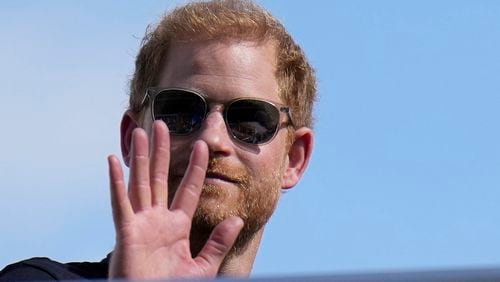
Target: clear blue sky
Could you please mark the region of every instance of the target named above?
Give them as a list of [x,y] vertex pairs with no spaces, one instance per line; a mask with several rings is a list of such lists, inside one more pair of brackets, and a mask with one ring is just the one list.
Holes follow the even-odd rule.
[[[304,49],[317,71],[320,97],[316,109],[316,146],[311,166],[300,185],[283,196],[278,210],[269,224],[254,269],[254,275],[314,274],[360,271],[381,271],[493,266],[500,266],[500,4],[496,1],[260,1],[281,20]],[[174,1],[0,1],[0,77],[1,101],[0,175],[1,179],[0,216],[0,268],[7,263],[34,256],[47,256],[62,261],[99,260],[113,248],[114,237],[108,196],[106,155],[119,152],[119,121],[127,101],[127,81],[132,73],[134,58],[147,25],[156,21]]]

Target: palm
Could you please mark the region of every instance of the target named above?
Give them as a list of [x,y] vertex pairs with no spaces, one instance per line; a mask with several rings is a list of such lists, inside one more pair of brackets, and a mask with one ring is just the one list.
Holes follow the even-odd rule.
[[169,159],[169,140],[166,126],[161,122],[155,122],[153,146],[151,158],[148,157],[148,141],[144,131],[136,130],[133,135],[130,170],[129,195],[125,191],[125,186],[119,161],[114,157],[109,157],[113,214],[117,236],[115,249],[112,256],[109,273],[111,278],[132,278],[141,279],[183,277],[215,277],[222,261],[234,242],[242,225],[241,219],[229,218],[219,224],[213,231],[205,246],[194,259],[191,255],[189,237],[192,219],[200,195],[208,160],[207,146],[202,141],[195,144],[187,170],[170,207],[167,207],[168,197],[167,183]]
[[194,276],[203,273],[198,268],[191,256],[189,240],[189,229],[190,219],[182,214],[177,214],[161,207],[153,207],[151,209],[137,213],[134,219],[129,222],[124,222],[124,225],[117,231],[120,241],[116,244],[121,246],[125,250],[122,255],[134,259],[130,263],[137,265],[142,264],[148,266],[148,270],[158,274],[161,276],[168,275],[179,276],[187,272]]

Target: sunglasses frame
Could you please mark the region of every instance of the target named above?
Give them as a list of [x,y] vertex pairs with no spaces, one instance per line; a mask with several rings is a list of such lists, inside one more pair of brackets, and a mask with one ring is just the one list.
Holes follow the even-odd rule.
[[[247,145],[264,145],[270,142],[274,139],[281,127],[281,124],[287,123],[294,128],[294,125],[291,110],[288,106],[278,103],[259,98],[251,97],[241,97],[222,103],[222,108],[225,125],[232,138],[237,141]],[[272,136],[264,142],[258,143],[250,143],[238,138],[233,132],[229,126],[227,115],[227,109],[234,103],[243,100],[247,100],[264,102],[272,106],[277,109],[279,114],[283,113],[287,115],[287,120],[284,121],[280,120]],[[174,88],[163,88],[151,87],[147,89],[143,99],[141,102],[141,109],[144,108],[145,104],[149,102],[150,109],[152,120],[155,121],[154,110],[154,102],[158,94],[168,91],[180,91],[195,95],[201,98],[205,104],[205,113],[202,120],[205,120],[209,112],[207,98],[202,94],[196,91],[189,89],[172,87]],[[178,136],[185,136],[190,134],[197,130],[194,130],[188,133],[183,134],[172,132],[170,134]]]

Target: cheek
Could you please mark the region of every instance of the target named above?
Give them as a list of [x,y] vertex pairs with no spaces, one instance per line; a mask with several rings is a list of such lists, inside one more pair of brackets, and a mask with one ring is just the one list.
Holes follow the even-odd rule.
[[262,161],[263,165],[262,167],[268,170],[272,170],[277,173],[279,171],[280,175],[283,170],[283,166],[285,162],[285,157],[287,156],[286,147],[286,130],[280,130],[280,131],[275,138],[271,143],[267,144],[267,147],[263,148],[262,152],[264,161]]
[[246,163],[250,163],[249,168],[251,170],[253,178],[257,181],[260,179],[267,179],[271,177],[281,176],[283,172],[284,154],[284,149],[274,148],[267,150],[262,150],[258,157],[254,157],[253,161]]
[[187,155],[189,156],[192,150],[194,142],[199,139],[198,134],[192,133],[194,134],[182,135],[170,135],[169,133],[170,143],[170,147],[171,157],[174,157]]
[[151,132],[153,121],[150,115],[150,111],[149,108],[144,112],[142,112],[140,117],[139,118],[139,124],[141,124],[141,126],[148,134],[148,136],[151,136]]
[[184,137],[174,136],[170,136],[170,147],[171,157],[183,155],[191,153],[190,152],[190,150],[189,150],[191,142],[187,140],[181,140],[185,138]]
[[170,156],[169,173],[170,177],[177,176],[183,176],[186,169],[188,165],[192,149],[192,143],[188,140],[184,140],[184,137],[174,136],[175,137],[170,136]]

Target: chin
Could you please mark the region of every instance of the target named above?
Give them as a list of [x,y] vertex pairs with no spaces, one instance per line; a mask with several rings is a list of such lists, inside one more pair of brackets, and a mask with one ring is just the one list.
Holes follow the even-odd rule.
[[245,250],[247,245],[251,241],[255,234],[263,228],[271,216],[275,208],[279,198],[279,190],[276,182],[274,185],[266,185],[267,189],[259,189],[260,187],[253,186],[249,187],[241,187],[241,189],[226,189],[226,187],[210,186],[204,187],[198,206],[193,219],[193,229],[199,232],[204,233],[208,236],[216,225],[231,216],[237,216],[244,220],[244,226],[237,239],[233,248],[232,253],[237,254]]
[[203,220],[205,223],[214,227],[223,220],[231,216],[238,216],[244,218],[246,217],[246,212],[241,207],[241,202],[245,201],[242,199],[240,191],[236,190],[232,187],[222,187],[218,185],[204,185],[203,188],[195,215],[195,221]]

